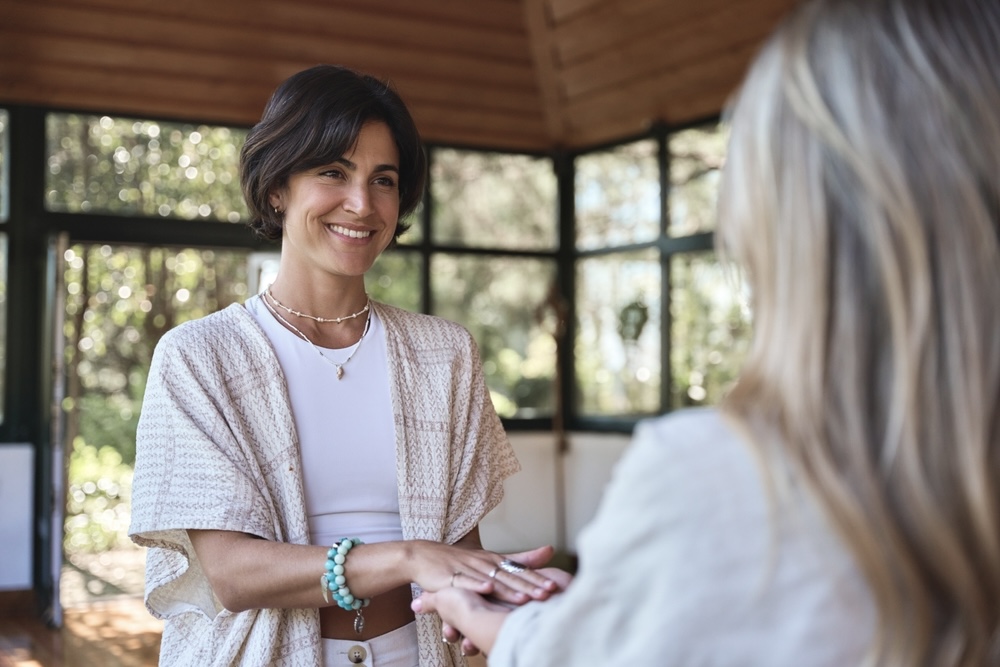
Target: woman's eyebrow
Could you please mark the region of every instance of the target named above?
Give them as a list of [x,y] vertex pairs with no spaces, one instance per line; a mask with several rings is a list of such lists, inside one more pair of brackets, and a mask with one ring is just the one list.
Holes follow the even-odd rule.
[[[343,157],[335,158],[334,162],[341,164],[348,169],[353,171],[357,169],[357,165],[353,162]],[[376,166],[373,171],[391,171],[398,174],[399,170],[397,166],[393,164],[382,164]]]

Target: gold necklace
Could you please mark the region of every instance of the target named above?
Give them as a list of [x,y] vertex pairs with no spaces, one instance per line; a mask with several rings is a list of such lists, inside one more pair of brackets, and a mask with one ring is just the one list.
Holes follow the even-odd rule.
[[283,304],[274,297],[269,286],[265,292],[266,296],[276,305],[283,310],[298,317],[310,319],[320,323],[340,323],[357,317],[368,312],[370,308],[370,299],[368,299],[365,306],[360,310],[350,315],[333,318],[326,318],[315,316],[297,311]]
[[339,363],[332,360],[300,330],[292,324],[279,313],[274,308],[266,299],[262,299],[265,305],[275,317],[283,323],[312,347],[324,360],[335,368],[338,381],[342,379],[344,375],[344,371],[343,367],[353,358],[360,348],[363,341],[369,330],[371,321],[370,311],[366,321],[365,326],[361,335],[354,348],[345,360]]

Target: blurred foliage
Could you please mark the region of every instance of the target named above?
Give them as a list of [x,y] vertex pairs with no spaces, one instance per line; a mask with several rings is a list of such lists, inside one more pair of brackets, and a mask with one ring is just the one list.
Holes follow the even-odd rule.
[[695,127],[671,134],[668,143],[670,159],[669,199],[670,215],[669,232],[671,236],[680,236],[713,230],[715,226],[716,200],[728,136],[728,127],[717,124]]
[[[112,482],[127,491],[135,455],[135,433],[153,350],[161,335],[177,324],[214,312],[246,297],[246,253],[205,249],[159,248],[99,245],[76,245],[64,254],[64,276],[67,294],[64,326],[67,379],[63,407],[66,413],[66,441],[69,445],[69,489],[82,488],[88,499],[92,494],[84,485],[88,480],[99,488]],[[68,501],[66,523],[68,535],[84,530],[89,537],[67,538],[66,549],[89,549],[99,543],[118,544],[122,536],[100,540],[95,535],[110,525],[124,531],[126,524],[85,517],[96,505],[81,497]],[[81,471],[107,473],[106,477],[82,479],[74,476]],[[114,504],[110,498],[100,502]]]
[[479,346],[487,385],[498,413],[504,417],[526,418],[552,415],[554,395],[555,341],[545,328],[544,305],[555,276],[555,262],[547,259],[435,253],[432,258],[432,286],[433,310],[435,314],[461,323],[469,329]]
[[[582,249],[648,242],[648,250],[635,253],[610,253],[577,260],[577,338],[574,343],[577,407],[581,414],[593,416],[639,416],[677,407],[717,404],[737,376],[750,336],[749,314],[738,303],[740,287],[726,277],[713,252],[671,253],[664,264],[659,249],[659,176],[656,140],[650,139],[581,156],[577,160],[577,246]],[[727,129],[715,123],[671,133],[666,141],[670,158],[669,232],[672,237],[714,230],[719,171],[723,163]],[[667,377],[661,380],[662,300],[669,301],[670,349]],[[637,303],[648,317],[637,340],[630,340],[629,330],[620,327],[620,320],[634,314]],[[663,264],[669,266],[670,295],[663,295]],[[669,392],[664,401],[661,391]]]
[[747,350],[750,338],[750,318],[741,295],[744,287],[736,283],[736,277],[719,263],[712,252],[675,255],[671,260],[671,306],[672,326],[671,367],[672,375],[670,404],[672,408],[717,404],[734,383]]
[[210,219],[237,223],[247,215],[238,180],[238,155],[247,131],[223,127],[50,112],[47,117],[48,152],[46,182],[46,206],[52,211]]
[[133,466],[124,462],[117,449],[109,445],[98,447],[86,444],[81,436],[73,440],[68,472],[67,511],[65,524],[64,547],[68,554],[98,552],[129,546],[127,531],[130,518],[130,498]]
[[553,250],[558,246],[557,185],[552,159],[520,155],[476,152],[440,148],[432,150],[431,187],[433,241],[437,245],[524,250]]
[[414,251],[397,248],[390,248],[381,255],[365,276],[366,290],[373,299],[419,313],[422,309],[421,280],[423,259],[421,254]]
[[[0,423],[4,419],[3,408],[5,401],[6,354],[6,316],[7,306],[6,302],[7,288],[7,237],[6,233],[0,233]],[[8,112],[0,108],[0,223],[7,221],[9,210],[9,174],[6,166],[8,158]]]
[[[555,279],[555,261],[548,259],[437,252],[431,256],[431,312],[460,323],[469,329],[479,345],[486,382],[499,415],[510,418],[527,418],[552,415],[555,371],[555,342],[544,326],[543,304]],[[431,190],[433,243],[460,247],[539,251],[554,251],[558,245],[557,184],[551,158],[435,148],[432,155]]]
[[656,139],[645,139],[637,142],[579,156],[575,161],[575,204],[576,246],[580,251],[653,241],[658,237],[660,226],[660,187],[658,145]]
[[4,419],[3,406],[6,402],[5,397],[6,358],[7,304],[7,237],[6,233],[0,233],[0,423]]
[[0,222],[4,222],[8,219],[9,213],[9,174],[6,165],[8,160],[9,134],[7,130],[8,122],[8,112],[4,109],[0,109]]
[[[653,247],[644,250],[585,258],[577,262],[577,335],[574,346],[577,398],[577,408],[581,414],[590,416],[648,415],[660,411],[661,355],[661,313],[660,287],[662,282],[659,254]],[[640,328],[635,321],[627,330],[622,327],[623,321],[630,321],[637,311],[646,317]]]

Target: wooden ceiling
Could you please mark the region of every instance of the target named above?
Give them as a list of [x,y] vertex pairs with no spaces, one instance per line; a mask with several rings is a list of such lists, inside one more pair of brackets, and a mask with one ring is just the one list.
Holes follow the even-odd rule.
[[248,126],[256,122],[273,87],[293,72],[321,62],[344,64],[390,80],[408,103],[425,139],[435,143],[532,150],[584,147],[642,133],[653,123],[684,124],[717,114],[740,79],[754,51],[794,0],[381,0],[375,4],[343,0],[0,0],[0,104],[25,104],[153,118],[186,119]]

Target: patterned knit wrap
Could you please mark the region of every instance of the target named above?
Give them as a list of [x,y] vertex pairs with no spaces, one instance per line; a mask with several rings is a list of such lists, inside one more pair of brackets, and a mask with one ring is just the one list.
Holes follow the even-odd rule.
[[[244,307],[236,303],[222,311],[176,327],[162,338],[154,353],[138,429],[130,534],[134,542],[148,548],[145,603],[152,615],[165,620],[160,665],[278,665],[321,665],[321,647],[318,609],[264,609],[233,613],[223,609],[213,594],[188,538],[187,528],[241,531],[268,540],[310,544],[298,444],[285,379],[268,338]],[[372,303],[385,328],[396,450],[400,513],[403,538],[454,543],[470,531],[502,499],[504,479],[520,469],[487,392],[476,345],[464,327],[442,319]],[[417,615],[420,667],[447,667],[465,664],[455,648],[442,643],[438,618]]]

